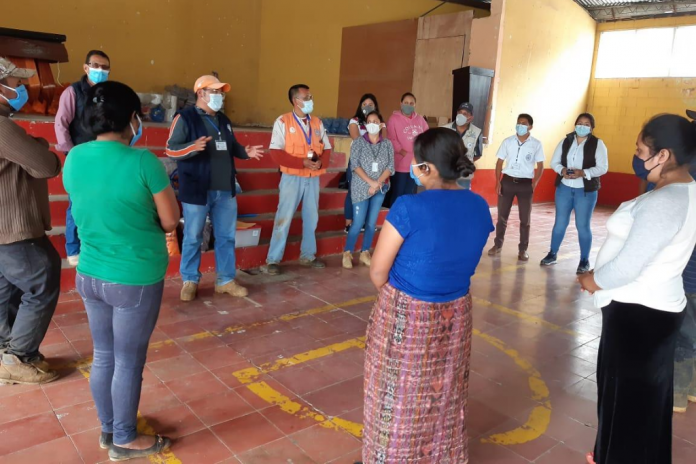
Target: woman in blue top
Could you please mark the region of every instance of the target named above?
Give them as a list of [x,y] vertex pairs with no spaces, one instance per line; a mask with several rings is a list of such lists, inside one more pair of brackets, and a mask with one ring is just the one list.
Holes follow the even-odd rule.
[[476,168],[466,155],[466,149],[455,132],[444,128],[436,128],[419,135],[415,142],[411,176],[426,190],[419,194],[400,197],[391,208],[372,257],[371,280],[381,293],[370,317],[366,340],[363,462],[401,463],[410,462],[462,463],[468,460],[466,424],[468,381],[472,328],[472,304],[469,286],[489,235],[494,229],[488,205],[482,197],[457,185],[457,180],[472,175]]

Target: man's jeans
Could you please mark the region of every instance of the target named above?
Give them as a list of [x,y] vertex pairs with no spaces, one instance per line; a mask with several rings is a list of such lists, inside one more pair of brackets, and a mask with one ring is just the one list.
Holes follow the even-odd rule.
[[578,233],[581,252],[581,260],[589,260],[592,243],[591,221],[593,212],[597,202],[598,192],[585,192],[583,188],[571,188],[562,183],[556,188],[555,197],[556,216],[552,233],[551,252],[558,253],[570,221],[571,212],[575,210],[575,220]]
[[57,305],[60,292],[61,258],[48,238],[44,237],[0,246],[0,347],[7,349],[8,354],[14,354],[24,362],[39,354],[39,347],[44,338]]
[[235,279],[236,273],[235,239],[237,218],[237,201],[230,191],[209,191],[207,205],[197,205],[182,203],[184,222],[184,236],[182,242],[182,251],[180,271],[184,282],[193,282],[198,283],[202,275],[199,270],[201,258],[201,247],[206,218],[210,214],[215,242],[214,246],[217,278],[216,285],[221,286]]
[[294,215],[301,201],[302,203],[302,218],[303,228],[300,259],[312,261],[316,258],[317,249],[315,233],[318,221],[318,210],[320,186],[320,177],[301,177],[283,173],[279,187],[279,202],[274,224],[274,227],[267,259],[267,264],[276,264],[281,262],[285,249],[289,231]]
[[66,227],[65,231],[66,245],[66,250],[67,256],[76,256],[80,254],[81,244],[78,233],[77,227],[74,221],[71,210],[72,206],[72,203],[69,199],[69,204],[66,213]]
[[379,214],[386,194],[378,192],[370,198],[353,205],[353,222],[347,236],[346,243],[344,250],[353,253],[360,232],[363,227],[365,229],[361,251],[369,251],[371,247]]
[[114,434],[114,445],[125,445],[135,440],[137,433],[137,414],[141,391],[143,372],[150,338],[157,320],[163,293],[164,281],[148,286],[131,286],[107,282],[78,274],[76,278],[76,287],[83,299],[93,340],[94,350],[90,379],[90,386],[103,432]]

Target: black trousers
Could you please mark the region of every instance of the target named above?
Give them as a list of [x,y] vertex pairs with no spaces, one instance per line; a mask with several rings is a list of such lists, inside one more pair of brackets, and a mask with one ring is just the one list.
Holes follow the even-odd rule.
[[598,358],[597,382],[598,386],[598,409],[599,427],[594,451],[596,464],[672,464],[672,430],[674,361],[677,338],[685,314],[661,311],[635,304],[614,302],[602,309],[603,325]]
[[61,258],[47,237],[0,245],[0,346],[24,361],[37,355],[57,305],[60,292]]

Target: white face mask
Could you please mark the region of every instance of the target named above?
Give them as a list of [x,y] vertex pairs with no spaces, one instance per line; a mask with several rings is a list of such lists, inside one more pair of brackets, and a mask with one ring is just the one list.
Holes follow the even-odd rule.
[[209,101],[207,104],[210,109],[217,112],[218,111],[222,108],[224,99],[222,94],[210,94],[209,97]]
[[467,124],[468,120],[468,119],[465,115],[461,114],[458,114],[456,117],[456,122],[457,126],[463,126]]
[[365,127],[368,133],[372,135],[375,135],[379,133],[381,129],[379,124],[373,123],[369,123],[365,125]]

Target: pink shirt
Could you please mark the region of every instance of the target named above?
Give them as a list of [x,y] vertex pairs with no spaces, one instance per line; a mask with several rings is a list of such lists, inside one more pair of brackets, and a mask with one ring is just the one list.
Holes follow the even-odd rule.
[[55,119],[55,130],[57,139],[56,150],[67,153],[73,148],[74,144],[71,138],[69,127],[75,116],[75,93],[73,87],[69,86],[62,92],[59,102],[59,107]]
[[[426,131],[429,127],[423,117],[414,112],[409,118],[399,111],[394,111],[387,124],[388,136],[394,148],[395,172],[409,173],[413,157],[413,147],[415,138],[420,134]],[[402,149],[406,151],[406,156],[402,156],[400,153]]]

